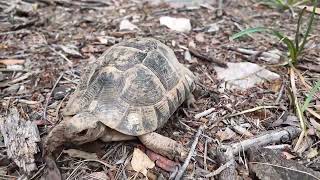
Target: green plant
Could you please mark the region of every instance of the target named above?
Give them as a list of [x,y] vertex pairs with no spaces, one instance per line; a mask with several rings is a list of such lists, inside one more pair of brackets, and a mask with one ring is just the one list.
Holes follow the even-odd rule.
[[310,33],[314,18],[316,8],[317,0],[314,0],[314,4],[312,13],[309,22],[307,26],[307,29],[301,41],[300,34],[300,30],[303,12],[304,13],[306,9],[305,7],[299,14],[299,16],[297,24],[297,28],[294,40],[289,39],[289,38],[278,31],[270,28],[262,27],[250,28],[237,33],[232,36],[231,35],[231,39],[236,39],[249,34],[259,32],[266,32],[270,34],[274,35],[279,38],[281,42],[283,42],[286,46],[288,50],[288,55],[289,59],[288,60],[288,64],[296,64],[300,55],[302,52],[307,41],[307,39]]
[[282,10],[291,9],[296,6],[309,2],[311,0],[259,0],[260,3],[270,7],[273,8],[279,9]]
[[313,98],[313,96],[314,96],[316,92],[320,91],[320,81],[319,79],[313,87],[308,94],[303,106],[301,108],[302,113],[306,110],[310,103]]

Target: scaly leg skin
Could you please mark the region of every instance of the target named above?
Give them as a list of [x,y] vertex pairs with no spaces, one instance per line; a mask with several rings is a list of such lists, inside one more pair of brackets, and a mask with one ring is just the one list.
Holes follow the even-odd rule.
[[193,94],[191,94],[187,97],[186,101],[187,105],[188,108],[192,107],[196,107],[195,102],[196,102],[195,98]]
[[182,145],[175,141],[167,137],[166,137],[154,132],[152,132],[138,137],[141,142],[148,148],[155,152],[167,157],[171,159],[176,159],[176,158],[182,161],[186,158],[188,152],[187,151]]
[[122,141],[133,140],[137,138],[134,136],[126,135],[119,132],[115,130],[108,127],[106,127],[105,133],[106,134],[101,137],[100,138],[101,141],[105,142]]

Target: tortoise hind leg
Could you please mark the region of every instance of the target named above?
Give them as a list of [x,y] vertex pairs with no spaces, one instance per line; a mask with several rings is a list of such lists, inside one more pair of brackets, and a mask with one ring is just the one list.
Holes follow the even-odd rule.
[[171,159],[173,159],[177,158],[182,161],[186,158],[188,152],[187,151],[182,145],[175,141],[167,137],[166,137],[154,132],[143,135],[139,136],[138,135],[139,140],[148,148],[155,152],[167,157]]

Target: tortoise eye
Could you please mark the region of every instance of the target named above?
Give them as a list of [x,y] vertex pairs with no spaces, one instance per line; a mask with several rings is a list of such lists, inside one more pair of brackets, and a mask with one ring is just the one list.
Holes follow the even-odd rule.
[[88,130],[86,129],[84,130],[80,131],[82,132],[76,133],[80,136],[85,136],[87,134]]

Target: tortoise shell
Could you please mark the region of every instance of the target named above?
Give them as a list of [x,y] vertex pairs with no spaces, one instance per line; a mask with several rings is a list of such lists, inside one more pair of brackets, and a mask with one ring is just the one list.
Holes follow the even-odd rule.
[[135,38],[118,44],[111,47],[105,52],[93,63],[88,65],[85,69],[80,79],[80,82],[65,108],[64,115],[81,115],[82,112],[91,113],[101,122],[107,126],[120,132],[128,135],[137,136],[152,132],[165,124],[170,117],[192,92],[194,89],[194,76],[191,71],[179,63],[174,53],[169,47],[157,40],[150,38]]

